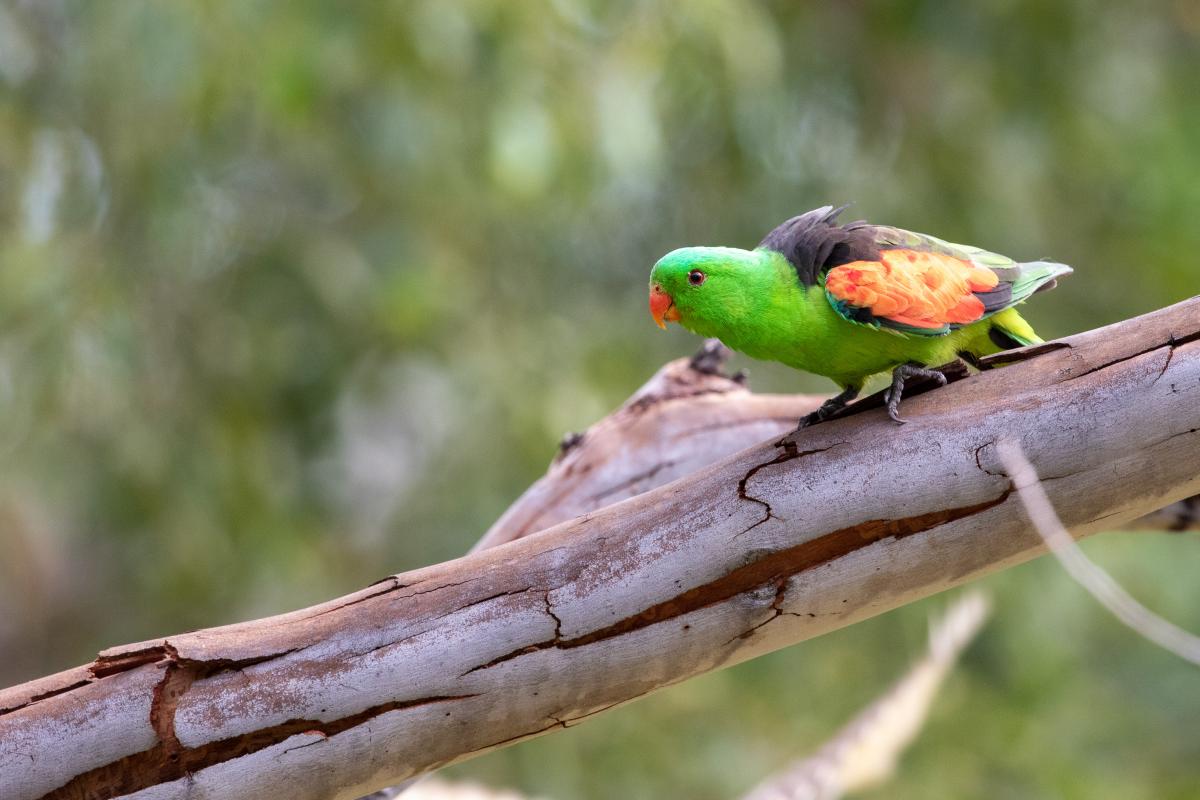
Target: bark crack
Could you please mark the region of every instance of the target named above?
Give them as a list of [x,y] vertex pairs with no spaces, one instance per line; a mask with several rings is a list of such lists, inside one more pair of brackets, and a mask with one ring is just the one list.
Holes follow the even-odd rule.
[[408,585],[401,583],[397,576],[388,576],[370,585],[374,586],[390,582],[390,585],[384,587],[379,590],[356,598],[347,602],[323,610],[312,615],[309,619],[313,619],[331,613],[340,611],[348,607],[359,604],[401,589],[408,588]]
[[758,629],[768,624],[787,612],[781,607],[786,595],[790,577],[784,577],[777,580],[774,597],[769,608],[774,612],[770,617],[726,641],[725,647],[736,641],[747,639],[753,635]]
[[[13,706],[0,709],[0,716],[23,709],[49,698],[68,693],[108,677],[149,665],[161,664],[170,674],[164,676],[164,681],[176,671],[185,670],[191,675],[191,680],[208,677],[222,671],[237,670],[287,655],[301,648],[295,648],[244,659],[192,659],[181,656],[169,641],[164,640],[142,648],[112,653],[100,653],[92,663],[82,668],[89,676],[77,681],[30,697],[26,701]],[[158,693],[165,688],[161,681],[156,687],[151,709],[158,700]],[[182,679],[174,678],[176,682]]]
[[[548,726],[509,737],[491,744],[473,752],[480,752],[497,748],[529,738],[534,737],[561,726],[557,719],[554,723]],[[555,719],[553,716],[549,719]]]
[[176,734],[175,727],[176,712],[180,701],[197,677],[194,670],[180,665],[178,655],[173,647],[164,641],[164,648],[169,655],[163,668],[164,674],[162,680],[154,687],[149,715],[151,725],[157,737],[162,752],[160,757],[169,763],[175,763],[179,761],[183,748]]
[[1163,348],[1169,348],[1166,362],[1155,378],[1155,382],[1162,377],[1170,363],[1174,349],[1185,344],[1200,340],[1200,329],[1180,337],[1170,334],[1166,342],[1160,342],[1139,351],[1119,357],[1089,368],[1084,371],[1066,378],[1067,381],[1075,380]]
[[318,737],[311,741],[284,750],[282,754],[285,755],[294,751],[306,748],[318,744],[322,744],[328,739],[327,735],[320,731],[314,730],[301,732],[304,734],[310,734]]
[[41,701],[82,688],[94,682],[95,677],[90,677],[40,693],[32,695],[24,701],[11,706],[0,707],[0,716],[11,713],[35,704]]
[[1200,340],[1200,329],[1181,337],[1176,337],[1173,332],[1169,337],[1167,344],[1169,348],[1166,360],[1162,368],[1152,384],[1157,382],[1169,369],[1176,349],[1181,346],[1188,343]]
[[773,518],[787,521],[774,515],[771,504],[764,499],[750,495],[747,490],[748,482],[762,469],[807,456],[827,451],[847,443],[840,442],[822,448],[800,451],[795,442],[787,437],[775,443],[775,448],[782,448],[784,451],[771,460],[752,466],[739,481],[737,485],[737,493],[739,498],[759,505],[763,508],[764,516],[744,530],[734,536],[736,538],[763,524]]
[[982,451],[988,447],[995,447],[996,443],[996,439],[990,439],[974,449],[974,460],[979,470],[990,476],[1007,478],[1009,477],[1006,473],[1000,472],[993,472],[983,465],[981,455]]
[[479,694],[441,695],[378,704],[351,715],[326,722],[309,719],[295,719],[266,728],[191,748],[183,747],[175,736],[173,715],[181,693],[169,699],[172,683],[183,679],[167,675],[156,691],[155,706],[158,712],[152,707],[151,720],[161,740],[154,747],[77,775],[65,784],[43,796],[42,800],[106,800],[183,778],[203,769],[260,751],[301,733],[313,733],[329,738],[391,711],[472,698]]
[[868,520],[780,550],[768,551],[758,559],[742,565],[707,583],[692,588],[605,627],[571,638],[554,637],[527,645],[496,657],[463,673],[460,677],[489,668],[524,655],[548,649],[568,649],[584,646],[619,636],[700,610],[768,585],[777,584],[777,595],[788,579],[883,540],[897,540],[984,512],[1005,502],[1014,490],[1010,481],[998,496],[980,503],[962,507],[939,510],[901,519]]
[[726,394],[732,391],[740,391],[741,387],[736,387],[721,388],[711,387],[694,390],[659,395],[655,394],[645,395],[634,400],[621,410],[639,414],[658,404],[710,395]]
[[96,678],[101,678],[138,668],[143,665],[155,663],[169,657],[165,641],[144,648],[107,655],[101,652],[87,670]]
[[[461,581],[439,584],[431,588],[424,589],[397,596],[401,599],[404,599],[440,591],[444,589],[456,587],[475,582],[479,578],[474,577]],[[413,584],[408,587],[396,587],[399,588],[410,588],[413,586],[418,586],[421,584]]]
[[543,601],[545,605],[545,612],[555,621],[554,641],[558,642],[562,640],[562,620],[554,613],[550,599],[550,591],[546,590],[543,594]]

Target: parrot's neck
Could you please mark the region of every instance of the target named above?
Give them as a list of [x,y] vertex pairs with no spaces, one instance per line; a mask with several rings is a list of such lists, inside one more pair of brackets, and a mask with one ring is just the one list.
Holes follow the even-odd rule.
[[729,347],[756,358],[773,359],[781,347],[793,347],[810,314],[808,302],[804,302],[804,289],[797,280],[795,271],[782,254],[769,250],[756,250],[745,254],[754,260],[756,268],[745,273],[740,302],[724,304],[729,313],[711,313],[700,319],[685,322],[685,326],[697,334],[718,338]]

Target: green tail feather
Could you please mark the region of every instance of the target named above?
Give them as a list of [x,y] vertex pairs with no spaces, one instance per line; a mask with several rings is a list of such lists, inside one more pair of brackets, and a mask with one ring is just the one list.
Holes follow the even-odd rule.
[[1025,264],[1014,264],[1020,270],[1013,280],[1013,299],[1008,308],[992,317],[989,335],[998,347],[1005,349],[1012,347],[1027,347],[1032,344],[1042,344],[1043,340],[1013,307],[1039,291],[1054,288],[1058,278],[1073,272],[1067,264],[1057,264],[1052,261],[1029,261]]
[[1039,261],[1012,264],[1007,268],[1009,274],[1002,279],[1012,281],[1012,296],[1006,307],[990,317],[989,336],[997,347],[1004,349],[1040,344],[1044,341],[1020,315],[1013,307],[1029,298],[1033,293],[1054,288],[1058,277],[1070,274],[1073,270],[1065,264]]
[[1017,264],[1019,272],[1012,284],[1012,305],[1020,303],[1036,292],[1053,288],[1058,278],[1073,273],[1072,268],[1064,264],[1052,262],[1037,261]]
[[1031,327],[1015,310],[1010,308],[992,318],[992,324],[988,332],[989,337],[995,345],[1001,349],[1005,350],[1042,343],[1044,340],[1036,334]]

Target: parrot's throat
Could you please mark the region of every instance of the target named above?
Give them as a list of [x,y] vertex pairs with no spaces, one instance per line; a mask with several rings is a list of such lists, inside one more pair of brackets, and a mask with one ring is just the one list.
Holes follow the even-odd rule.
[[803,291],[796,280],[794,270],[779,254],[762,250],[753,252],[759,259],[755,269],[742,272],[736,291],[725,292],[720,300],[705,307],[701,313],[689,313],[686,309],[682,311],[680,322],[687,329],[702,336],[718,338],[729,347],[756,358],[772,359],[781,347],[794,346],[796,328],[801,327],[807,310],[801,299]]

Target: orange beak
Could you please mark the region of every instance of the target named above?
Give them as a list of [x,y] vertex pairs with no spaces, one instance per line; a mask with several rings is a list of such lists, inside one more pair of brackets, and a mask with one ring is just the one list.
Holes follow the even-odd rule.
[[666,322],[678,322],[679,314],[672,297],[657,284],[653,284],[650,289],[649,302],[650,312],[656,324],[662,329],[666,330]]

